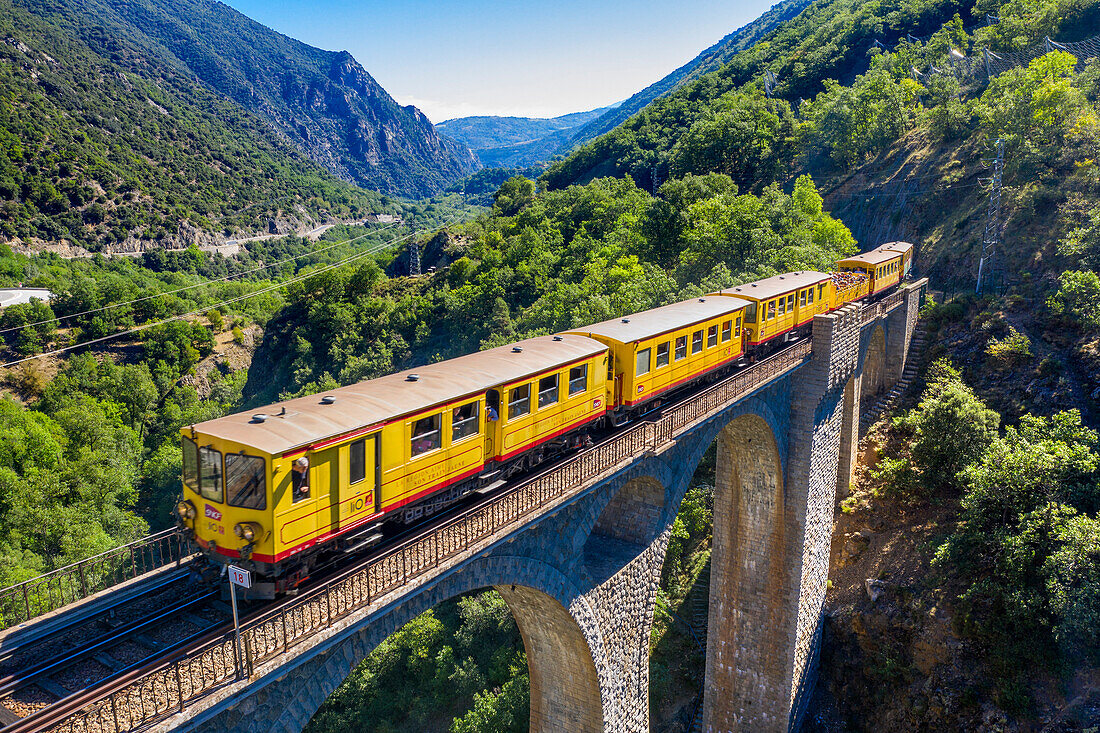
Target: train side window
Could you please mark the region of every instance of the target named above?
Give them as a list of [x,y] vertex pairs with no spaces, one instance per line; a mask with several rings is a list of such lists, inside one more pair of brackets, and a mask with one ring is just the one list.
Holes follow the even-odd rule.
[[647,348],[639,351],[636,356],[636,376],[641,376],[649,372],[651,368],[651,348]]
[[807,304],[806,299],[806,291],[802,289],[799,293],[799,306],[804,308]]
[[755,324],[757,317],[758,303],[752,300],[745,310],[745,322],[751,324]]
[[778,316],[782,317],[786,312],[786,299],[782,297],[778,299]]
[[703,337],[704,331],[701,329],[694,332],[692,336],[692,355],[697,354],[703,351]]
[[547,406],[555,404],[559,401],[559,376],[556,374],[541,378],[539,382],[538,405],[540,409]]
[[411,436],[411,453],[413,457],[441,448],[440,413],[417,419],[413,424]]
[[204,498],[219,503],[223,502],[222,463],[222,453],[209,447],[199,448],[200,481],[201,493]]
[[674,359],[677,361],[681,360],[687,357],[687,337],[685,334],[684,336],[680,336],[675,339],[675,344]]
[[588,388],[588,364],[576,366],[571,368],[569,372],[569,395],[572,396],[576,394],[586,392]]
[[530,384],[525,384],[511,389],[509,393],[509,411],[508,416],[509,420],[524,416],[530,413]]
[[[807,304],[811,306],[814,302],[814,288],[812,287],[807,290]],[[823,286],[818,286],[821,287]]]
[[184,437],[182,441],[182,473],[183,483],[196,494],[200,494],[199,483],[199,471],[198,448],[196,443],[191,439]]
[[722,342],[726,342],[730,341],[732,333],[732,321],[728,320],[722,323]]
[[366,442],[364,438],[351,443],[349,447],[349,484],[356,484],[366,479]]
[[452,444],[460,440],[480,433],[479,410],[479,403],[475,401],[452,409],[452,429],[451,440]]
[[669,364],[669,358],[670,342],[664,342],[657,345],[655,369],[661,368]]
[[718,324],[709,325],[707,337],[707,347],[710,348],[717,346],[718,342]]
[[230,453],[225,456],[225,480],[229,506],[257,510],[266,510],[266,467],[264,459],[257,456]]
[[742,317],[738,316],[736,319],[734,338],[741,338],[742,322]]
[[292,495],[292,503],[297,503],[310,498],[309,469],[309,460],[305,456],[301,456],[293,461],[291,469]]
[[767,305],[767,320],[775,319],[776,315],[776,300],[770,300]]
[[787,313],[793,313],[794,309],[794,294],[792,293],[787,296]]

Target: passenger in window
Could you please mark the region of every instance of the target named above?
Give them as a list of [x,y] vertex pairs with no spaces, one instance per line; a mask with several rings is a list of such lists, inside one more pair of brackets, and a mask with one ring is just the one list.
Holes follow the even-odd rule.
[[488,404],[486,411],[487,417],[487,421],[492,422],[496,422],[499,418],[498,411],[492,404]]
[[293,493],[293,502],[297,502],[309,498],[310,492],[308,472],[309,462],[307,458],[303,456],[295,460],[292,466],[292,474],[291,474]]

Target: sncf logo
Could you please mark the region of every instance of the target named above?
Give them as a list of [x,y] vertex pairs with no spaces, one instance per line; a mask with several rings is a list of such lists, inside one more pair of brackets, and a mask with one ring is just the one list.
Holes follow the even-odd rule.
[[220,521],[222,517],[222,513],[208,504],[204,504],[204,514],[206,518],[212,519],[216,521]]
[[597,409],[601,407],[602,405],[602,400],[598,398],[595,398],[592,403],[592,407],[593,409]]

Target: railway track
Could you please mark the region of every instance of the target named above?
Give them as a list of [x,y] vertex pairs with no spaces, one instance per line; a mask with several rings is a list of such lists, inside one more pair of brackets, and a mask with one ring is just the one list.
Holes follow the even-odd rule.
[[196,587],[186,573],[176,573],[150,583],[141,594],[100,606],[92,613],[73,613],[71,620],[55,620],[45,632],[28,634],[26,640],[9,643],[7,650],[0,646],[0,725],[12,726],[75,695],[100,686],[104,682],[141,666],[146,660],[203,635],[211,628],[222,624],[230,612],[219,599],[217,590]]
[[[0,676],[0,733],[33,733],[50,730],[73,715],[92,708],[138,680],[169,672],[173,664],[224,642],[232,630],[231,612],[218,598],[220,591],[207,589],[204,598],[217,613],[206,627],[180,634],[162,644],[148,644],[149,630],[162,623],[170,630],[184,611],[189,617],[195,613],[178,608],[201,602],[193,597],[180,601],[177,606],[130,622],[125,629],[116,629],[80,644],[55,657],[44,660],[12,679]],[[518,483],[531,482],[574,456],[570,453],[546,461],[488,494],[473,494],[447,510],[428,517],[414,527],[403,528],[378,545],[355,555],[343,555],[342,562],[334,561],[300,588],[299,594],[266,602],[247,604],[241,618],[242,627],[256,625],[307,598],[363,571],[379,558],[391,552],[396,545],[412,545],[450,523],[457,514],[471,513],[492,503]],[[691,397],[692,389],[669,400],[662,409],[655,409],[631,422],[631,426],[659,420],[663,411]],[[151,651],[129,660],[118,660],[111,652],[134,643]],[[112,696],[107,714],[123,721],[143,717],[135,711],[120,709]],[[609,429],[598,434],[596,444],[584,450],[595,450],[617,439],[620,429]],[[249,663],[238,661],[230,668],[247,669]],[[104,663],[103,654],[115,663]],[[5,671],[0,658],[0,675]],[[115,729],[126,729],[116,723]]]

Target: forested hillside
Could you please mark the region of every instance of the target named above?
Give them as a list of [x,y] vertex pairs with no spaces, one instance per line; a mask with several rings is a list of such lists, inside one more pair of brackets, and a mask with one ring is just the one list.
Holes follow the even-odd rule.
[[469,146],[483,166],[517,168],[548,160],[571,135],[575,129],[607,112],[610,108],[605,108],[568,114],[553,118],[535,118],[484,116],[457,118],[436,124],[437,130]]
[[430,195],[476,169],[476,160],[465,146],[436,133],[430,121],[415,107],[400,107],[347,51],[324,51],[275,32],[215,0],[65,0],[53,3],[19,0],[23,8],[62,27],[94,51],[129,71],[156,83],[166,74],[191,77],[265,121],[280,137],[338,177],[378,191],[415,197]]
[[[6,388],[21,400],[1,401],[0,490],[0,569],[15,579],[163,523],[180,467],[173,430],[189,420],[363,378],[642,309],[777,272],[829,268],[838,256],[881,243],[875,232],[899,233],[917,244],[917,267],[945,292],[924,314],[939,358],[913,411],[875,431],[863,455],[879,460],[841,508],[840,556],[865,558],[833,576],[821,686],[841,727],[858,730],[1082,729],[1094,724],[1100,621],[1096,415],[1100,388],[1100,62],[1042,50],[988,79],[947,58],[953,48],[971,59],[985,46],[1006,56],[1045,38],[1071,42],[1100,32],[1096,0],[874,2],[820,0],[723,66],[672,93],[546,172],[543,191],[522,175],[502,181],[488,211],[423,238],[424,276],[412,278],[392,254],[365,258],[293,283],[282,297],[192,317],[133,336],[116,349],[3,373]],[[518,639],[494,596],[445,603],[412,623],[380,648],[313,722],[317,731],[344,730],[360,719],[396,730],[524,730],[525,669]],[[121,309],[121,322],[79,315],[77,336],[186,312],[182,297],[158,295],[242,264],[192,253],[140,264],[1,256],[5,282],[24,280],[62,294],[55,307],[71,314],[150,295]],[[679,615],[706,557],[705,489],[680,509],[651,657],[654,728],[685,731],[701,681]],[[1005,142],[1003,274],[981,298],[969,295],[985,223],[987,160],[998,137]],[[72,338],[70,329],[45,329],[46,305],[5,310],[6,359]],[[245,262],[305,253],[311,245],[293,240],[251,246]],[[211,346],[239,338],[257,349],[238,363],[203,361]],[[200,289],[186,300],[200,310],[255,282]],[[452,214],[443,202],[418,211],[436,222]],[[874,602],[864,592],[868,578],[883,582],[886,595]],[[776,74],[775,97],[763,93],[763,69]]]
[[718,69],[771,32],[780,24],[796,16],[810,5],[810,0],[785,0],[778,3],[754,21],[726,36],[686,64],[635,94],[618,106],[609,110],[594,120],[585,124],[572,133],[565,142],[554,152],[567,153],[577,146],[588,142],[612,130],[657,99],[703,75]]
[[345,184],[285,145],[263,121],[180,72],[139,53],[126,39],[89,26],[83,31],[118,60],[129,60],[124,66],[95,51],[55,15],[38,16],[6,0],[0,3],[0,56],[5,61],[0,66],[0,231],[7,240],[27,243],[68,241],[92,249],[125,241],[142,242],[174,235],[185,244],[216,231],[265,230],[271,218],[315,220],[331,217],[359,218],[368,213],[396,210],[377,195]]

